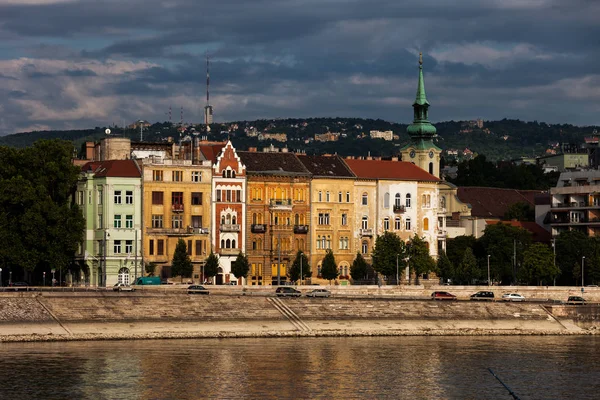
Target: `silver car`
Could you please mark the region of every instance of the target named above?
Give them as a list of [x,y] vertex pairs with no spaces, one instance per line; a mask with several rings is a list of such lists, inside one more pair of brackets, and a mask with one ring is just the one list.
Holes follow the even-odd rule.
[[329,290],[325,289],[315,289],[305,294],[308,297],[322,297],[327,298],[331,296],[331,292]]

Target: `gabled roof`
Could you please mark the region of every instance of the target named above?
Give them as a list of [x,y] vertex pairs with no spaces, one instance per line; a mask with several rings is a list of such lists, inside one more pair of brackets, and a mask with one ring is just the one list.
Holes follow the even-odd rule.
[[536,242],[540,242],[549,243],[551,240],[551,234],[545,229],[541,226],[535,222],[527,221],[515,221],[517,220],[508,221],[486,220],[486,224],[490,225],[494,225],[500,222],[503,224],[522,228],[532,233],[532,241]]
[[344,161],[349,167],[352,172],[359,178],[384,179],[411,181],[424,181],[437,182],[441,180],[418,167],[414,164],[409,162],[380,160],[346,159]]
[[250,152],[241,151],[237,153],[245,166],[248,173],[295,174],[304,174],[308,176],[309,172],[293,153]]
[[298,158],[312,175],[316,177],[354,177],[354,175],[350,169],[339,156],[303,155],[297,155]]
[[95,177],[124,177],[141,178],[141,172],[135,161],[130,159],[128,160],[112,160],[88,162],[81,168],[82,172],[93,172]]
[[205,144],[200,144],[199,147],[200,150],[205,159],[210,161],[214,164],[223,147],[225,147],[226,143],[220,143],[218,144],[209,144],[211,145]]
[[481,187],[459,187],[457,193],[459,199],[463,202],[471,204],[471,216],[482,218],[493,218],[502,219],[510,206],[516,203],[527,203],[534,208],[534,202],[535,196],[545,192],[538,190],[523,190]]

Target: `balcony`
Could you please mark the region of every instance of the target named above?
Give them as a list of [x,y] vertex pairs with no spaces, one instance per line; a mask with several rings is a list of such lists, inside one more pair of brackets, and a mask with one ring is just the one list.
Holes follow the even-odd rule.
[[309,229],[308,225],[294,225],[294,233],[297,234],[307,234]]
[[441,229],[437,229],[437,237],[440,238],[444,238],[448,235],[447,234],[446,230]]
[[405,213],[405,206],[399,205],[394,205],[393,208],[393,212],[397,214],[401,214]]
[[188,231],[193,234],[207,234],[209,233],[209,229],[208,228],[196,227],[187,227]]
[[222,248],[219,250],[219,254],[222,255],[236,255],[236,256],[240,253],[240,249],[234,248]]
[[184,211],[184,205],[182,204],[172,204],[172,211],[175,212],[179,213]]
[[190,228],[147,228],[147,234],[152,235],[156,235],[177,236],[188,236],[193,234]]
[[291,199],[271,199],[270,202],[270,209],[273,210],[292,210],[292,203]]
[[222,224],[220,227],[220,231],[223,232],[239,232],[240,230],[240,225],[238,224]]
[[362,228],[364,229],[360,229],[360,236],[368,236],[372,237],[373,235],[373,229],[371,228],[366,228],[368,229]]
[[265,233],[266,231],[266,224],[252,224],[251,227],[251,232],[254,233]]

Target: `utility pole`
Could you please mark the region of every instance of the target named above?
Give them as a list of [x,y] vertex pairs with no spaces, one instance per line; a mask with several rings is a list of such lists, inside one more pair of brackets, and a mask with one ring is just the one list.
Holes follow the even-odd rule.
[[490,279],[490,256],[488,253],[487,257],[487,261],[488,277],[488,286],[492,285],[491,284]]

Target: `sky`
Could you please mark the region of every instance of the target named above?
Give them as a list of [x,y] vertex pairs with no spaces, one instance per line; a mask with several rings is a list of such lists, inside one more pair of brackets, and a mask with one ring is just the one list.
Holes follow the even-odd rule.
[[182,107],[184,122],[200,123],[206,99],[206,55],[211,57],[211,102],[216,122],[270,118],[337,117],[380,118],[391,122],[410,123],[417,84],[419,51],[423,53],[425,84],[432,121],[508,118],[580,125],[600,125],[600,0],[212,0],[0,0],[0,135],[32,130],[79,129],[129,124],[137,120],[167,121],[170,107],[173,122],[179,122]]

